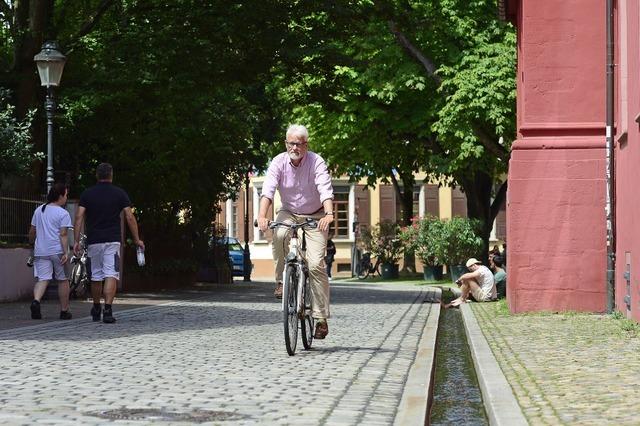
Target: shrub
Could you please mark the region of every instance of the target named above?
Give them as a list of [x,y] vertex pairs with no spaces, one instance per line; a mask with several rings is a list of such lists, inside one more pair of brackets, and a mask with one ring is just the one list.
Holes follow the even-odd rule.
[[363,242],[366,248],[383,263],[387,263],[396,264],[401,257],[403,252],[403,243],[400,237],[400,227],[396,224],[388,220],[380,223],[372,228],[369,235],[365,236],[363,232]]
[[427,216],[421,219],[415,217],[411,226],[403,228],[400,237],[404,244],[407,251],[412,251],[421,261],[426,266],[435,266],[443,264],[442,260],[443,254],[443,247],[446,241],[445,228],[445,222],[434,216]]
[[442,262],[451,265],[463,265],[468,258],[478,256],[482,249],[483,242],[479,232],[480,224],[479,220],[459,217],[456,217],[444,222],[442,239],[443,243],[442,250]]

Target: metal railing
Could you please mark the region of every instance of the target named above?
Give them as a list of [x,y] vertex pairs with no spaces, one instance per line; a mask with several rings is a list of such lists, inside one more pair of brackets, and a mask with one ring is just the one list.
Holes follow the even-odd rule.
[[17,244],[23,244],[28,243],[28,233],[31,221],[35,208],[39,205],[45,202],[46,198],[43,194],[38,194],[4,190],[0,192],[0,243]]

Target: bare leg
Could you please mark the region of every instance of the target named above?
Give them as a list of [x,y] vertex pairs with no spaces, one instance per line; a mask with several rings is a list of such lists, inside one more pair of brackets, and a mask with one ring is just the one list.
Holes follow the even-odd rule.
[[102,289],[102,281],[92,281],[91,284],[91,291],[94,305],[98,305],[101,303]]
[[40,302],[47,288],[49,282],[48,280],[46,281],[38,281],[34,287],[34,300],[36,300]]
[[58,281],[58,294],[60,303],[61,311],[69,311],[69,292],[70,294],[69,282],[68,280]]
[[462,286],[461,284],[462,297],[464,302],[468,299],[469,295],[472,291],[477,292],[480,288],[479,284],[474,280],[472,279],[468,279],[470,280],[464,280]]
[[471,283],[476,283],[472,280],[463,280],[460,286],[461,295],[457,298],[453,300],[448,304],[443,306],[446,309],[452,307],[458,306],[463,303],[465,303],[468,297],[470,291],[470,287]]
[[104,291],[105,304],[112,304],[116,294],[117,286],[117,279],[110,277],[105,278],[103,293]]

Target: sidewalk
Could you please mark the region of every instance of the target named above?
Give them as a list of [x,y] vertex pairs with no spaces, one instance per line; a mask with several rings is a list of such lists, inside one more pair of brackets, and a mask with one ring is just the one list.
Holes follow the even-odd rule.
[[[415,363],[418,353],[428,355],[435,339],[435,331],[440,305],[434,302],[436,289],[405,283],[353,283],[342,281],[333,285],[330,333],[327,339],[314,341],[310,351],[299,347],[294,357],[288,357],[284,346],[281,302],[273,297],[273,285],[269,282],[210,286],[204,291],[136,297],[136,304],[155,303],[156,299],[175,299],[156,305],[122,310],[115,304],[116,324],[93,323],[88,315],[79,313],[72,321],[56,321],[33,326],[0,331],[0,358],[4,361],[0,376],[1,424],[73,424],[100,425],[116,421],[122,424],[254,424],[314,425],[392,424],[396,417],[413,409],[425,413],[413,395],[427,395],[428,364]],[[312,391],[298,391],[307,385],[311,370],[314,382]],[[131,295],[119,299],[120,307],[133,304]],[[362,327],[373,322],[377,327]],[[287,402],[283,409],[283,394]]]
[[[41,306],[42,320],[33,320],[30,316],[30,300],[0,303],[0,330],[32,326],[52,322],[65,322],[59,319],[60,308],[56,293],[54,296],[42,301]],[[189,300],[201,296],[203,291],[208,290],[218,285],[199,284],[195,286],[178,290],[160,290],[153,292],[123,293],[117,294],[113,307],[115,316],[119,312],[131,309],[162,304],[178,300]],[[88,298],[84,300],[71,300],[70,310],[74,319],[89,316],[92,303]],[[234,285],[228,284],[227,288]]]
[[508,312],[505,300],[488,303],[471,303],[470,306],[497,361],[508,381],[527,420],[534,425],[578,424],[583,425],[635,425],[640,424],[637,407],[640,378],[640,326],[617,315],[605,315],[574,313],[551,314],[547,313],[513,315]]

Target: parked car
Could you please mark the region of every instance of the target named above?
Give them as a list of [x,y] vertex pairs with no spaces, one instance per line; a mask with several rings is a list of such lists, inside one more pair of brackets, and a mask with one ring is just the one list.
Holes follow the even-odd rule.
[[244,251],[243,247],[237,238],[231,237],[224,238],[224,242],[228,244],[229,253],[229,257],[230,263],[232,268],[233,276],[244,276]]

